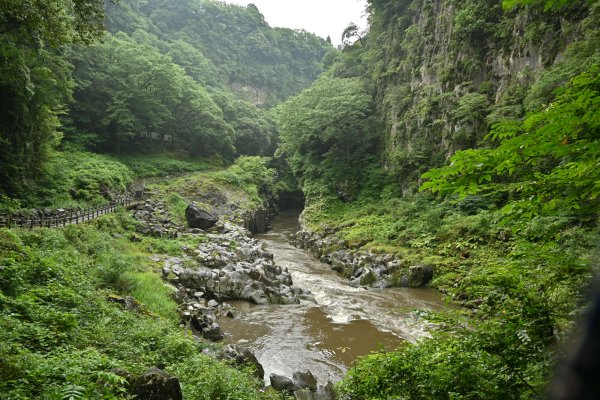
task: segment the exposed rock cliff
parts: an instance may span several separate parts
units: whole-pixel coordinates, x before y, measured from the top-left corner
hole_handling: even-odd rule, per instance
[[[541,74],[563,60],[568,45],[594,33],[597,22],[597,6],[584,2],[575,2],[559,11],[544,12],[541,6],[531,6],[503,11],[500,0],[387,0],[370,0],[371,28],[367,47],[368,71],[375,85],[379,110],[385,121],[386,131],[384,158],[386,168],[394,173],[406,189],[419,180],[419,176],[431,166],[439,165],[457,150],[476,146],[493,124],[501,118],[521,117],[527,111],[544,103],[554,88],[571,74],[553,77],[545,86],[538,84]],[[532,93],[529,89],[536,84],[542,86]]]

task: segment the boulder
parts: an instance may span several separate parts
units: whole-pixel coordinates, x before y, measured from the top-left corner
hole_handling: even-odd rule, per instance
[[[417,265],[409,267],[408,284],[409,287],[421,287],[427,284],[432,279],[433,275],[433,269],[428,266]]]
[[[372,269],[368,268],[364,268],[364,271],[360,277],[360,285],[362,286],[366,286],[372,284],[377,281],[377,276]]]
[[[292,380],[282,375],[272,373],[269,377],[272,388],[278,391],[285,392],[291,394],[299,389]]]
[[[293,384],[301,389],[307,389],[311,391],[317,391],[317,380],[312,373],[308,370],[304,371],[300,371],[294,372],[293,377]]]
[[[249,365],[255,367],[255,375],[258,379],[263,380],[264,378],[264,369],[258,360],[253,352],[246,347],[240,344],[230,345],[226,346],[222,353],[222,358],[228,359],[234,361],[235,364],[240,365]]]
[[[141,376],[133,377],[129,378],[130,386],[130,394],[139,399],[150,400],[182,400],[183,398],[181,388],[178,379],[157,368],[153,368]]]
[[[185,214],[188,225],[191,228],[204,229],[202,230],[208,229],[212,227],[216,224],[218,220],[218,216],[209,210],[205,209],[195,202],[191,202],[186,209]]]
[[[212,341],[219,341],[223,339],[224,335],[219,325],[216,321],[216,318],[210,309],[196,309],[192,310],[188,310],[181,314],[184,321],[189,320],[191,326],[194,331],[202,334],[203,337]]]

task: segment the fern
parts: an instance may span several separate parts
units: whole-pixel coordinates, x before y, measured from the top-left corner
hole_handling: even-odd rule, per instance
[[[67,385],[61,392],[61,400],[74,400],[83,399],[85,394],[85,388],[81,386],[75,385]]]

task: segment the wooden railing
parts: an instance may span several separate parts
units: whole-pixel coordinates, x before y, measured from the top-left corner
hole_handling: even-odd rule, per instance
[[[129,197],[125,197],[116,200],[105,206],[93,207],[82,210],[55,210],[45,215],[39,216],[29,216],[5,214],[0,216],[0,227],[17,227],[24,228],[45,227],[49,228],[56,227],[61,227],[72,224],[78,224],[84,222],[90,221],[102,215],[114,212],[117,208],[122,206],[127,207],[136,204],[135,200]]]

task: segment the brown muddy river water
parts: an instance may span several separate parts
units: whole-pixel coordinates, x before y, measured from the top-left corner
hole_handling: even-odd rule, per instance
[[[259,306],[242,302],[232,302],[237,311],[236,319],[221,318],[219,322],[226,335],[226,342],[235,343],[243,339],[264,367],[266,383],[271,372],[291,377],[294,371],[310,370],[321,384],[340,380],[357,357],[382,348],[392,350],[408,341],[413,341],[424,334],[427,322],[415,317],[411,312],[416,309],[441,309],[446,307],[437,292],[427,289],[394,288],[390,289],[372,289],[354,288],[327,265],[319,261],[307,251],[295,248],[289,241],[289,235],[298,229],[298,212],[282,212],[272,224],[273,229],[267,233],[256,236],[274,256],[274,261],[291,272],[294,285],[311,291],[318,304],[306,303],[298,305],[273,305]]]

